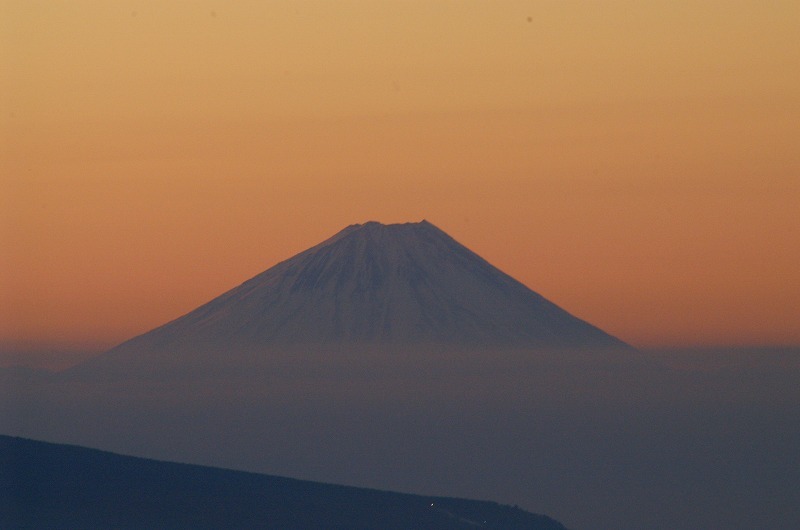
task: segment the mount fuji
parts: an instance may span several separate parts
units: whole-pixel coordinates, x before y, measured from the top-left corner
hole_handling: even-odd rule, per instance
[[[269,269],[176,320],[134,338],[79,366],[86,368],[122,363],[127,359],[159,363],[170,358],[190,362],[192,355],[235,356],[233,352],[295,348],[343,348],[375,347],[408,349],[434,346],[444,348],[558,348],[631,349],[627,344],[569,313],[496,268],[432,224],[425,222],[388,225],[375,222],[351,225],[321,243]]]

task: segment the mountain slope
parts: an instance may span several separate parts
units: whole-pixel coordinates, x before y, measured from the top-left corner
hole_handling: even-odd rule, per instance
[[[419,347],[427,345],[467,348],[471,347],[628,348],[624,343],[570,314],[496,268],[433,225],[425,222],[387,225],[374,222],[349,226],[329,239],[273,267],[180,318],[133,339],[86,363],[88,367],[125,359],[150,357],[154,363],[172,355],[185,360],[175,352],[210,352],[217,354],[276,347],[317,346],[333,347],[346,346]]]
[[[412,495],[326,484],[191,465],[162,462],[113,454],[92,449],[0,436],[0,527],[7,529],[22,528],[163,528],[226,528],[325,529],[395,529],[418,528],[450,530],[476,528],[547,530],[564,530],[563,526],[550,518],[490,502]]]
[[[496,268],[427,221],[387,225],[374,222],[349,226],[329,239],[269,269],[185,315],[64,372],[65,377],[135,378],[140,377],[208,377],[224,372],[273,371],[276,355],[315,353],[315,360],[355,353],[394,352],[428,355],[449,351],[520,349],[632,351],[628,345],[570,314]]]

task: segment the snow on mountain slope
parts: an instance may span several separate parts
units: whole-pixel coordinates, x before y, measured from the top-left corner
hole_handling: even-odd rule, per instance
[[[489,264],[430,223],[424,221],[416,224],[383,225],[375,222],[350,226],[326,241],[272,268],[181,318],[153,332],[153,337],[172,342],[189,337],[211,343],[248,342],[262,343],[345,342],[370,342],[409,343],[430,341],[449,343],[569,345],[615,345],[615,340],[596,328],[572,316]]]
[[[351,225],[329,239],[269,269],[184,316],[118,346],[107,353],[115,357],[129,351],[167,352],[178,349],[231,350],[242,347],[314,345],[435,345],[471,347],[627,347],[623,342],[576,318],[496,268],[427,221],[413,223],[385,225],[375,222]]]

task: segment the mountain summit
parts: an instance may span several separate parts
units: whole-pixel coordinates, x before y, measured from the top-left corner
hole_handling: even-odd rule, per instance
[[[114,348],[160,350],[191,345],[229,349],[235,345],[255,346],[379,344],[409,345],[430,344],[467,346],[624,347],[622,342],[566,312],[496,268],[427,221],[386,225],[376,222],[351,225],[325,241],[269,269],[180,318]]]

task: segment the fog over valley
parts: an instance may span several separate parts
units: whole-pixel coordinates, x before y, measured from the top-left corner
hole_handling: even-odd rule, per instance
[[[550,516],[573,529],[796,528],[800,523],[800,356],[799,348],[638,350],[564,311],[501,272],[428,223],[389,225],[373,223],[349,227],[329,240],[270,269],[182,317],[57,373],[16,367],[0,370],[0,433],[80,445],[132,455],[403,492],[494,500]]]

